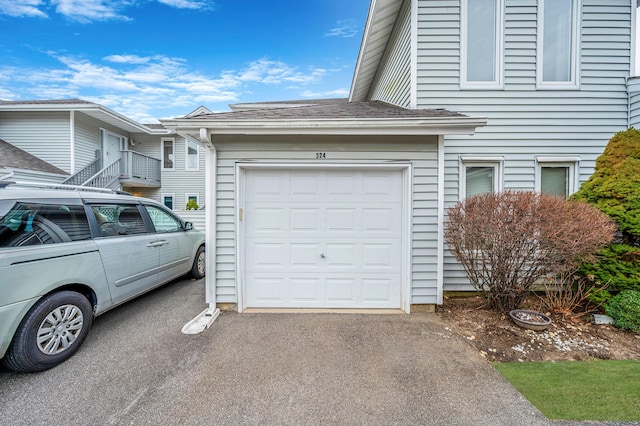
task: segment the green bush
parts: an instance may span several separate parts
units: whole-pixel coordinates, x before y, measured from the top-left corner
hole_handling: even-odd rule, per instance
[[[594,173],[573,196],[574,199],[588,202],[604,212],[618,224],[622,242],[629,245],[640,245],[640,131],[631,128],[627,130],[619,132],[610,139],[604,152],[597,159]]]
[[[189,199],[186,205],[186,210],[198,210],[199,207],[195,199]]]
[[[605,308],[606,313],[614,319],[617,328],[630,330],[636,333],[640,333],[640,291],[626,290],[621,292],[617,295],[610,299]]]
[[[622,244],[613,244],[597,252],[594,262],[583,263],[579,269],[579,274],[587,279],[596,287],[605,287],[611,292],[616,293],[625,290],[633,290],[640,291],[640,248]],[[611,295],[606,292],[600,294],[605,299]],[[592,300],[592,302],[598,303],[603,300]]]

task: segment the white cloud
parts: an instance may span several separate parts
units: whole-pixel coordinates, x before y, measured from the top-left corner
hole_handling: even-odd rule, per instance
[[[103,58],[105,60],[111,62],[126,64],[141,64],[146,63],[151,59],[147,57],[142,57],[135,55],[111,55]]]
[[[81,23],[88,23],[94,21],[118,20],[127,21],[132,20],[119,12],[131,4],[125,0],[119,0],[115,1],[111,0],[50,0],[52,4],[56,6],[56,11],[70,19],[74,20]]]
[[[43,0],[0,0],[0,14],[15,17],[31,17],[48,18],[47,14],[40,9],[43,5]]]
[[[301,96],[305,98],[330,98],[334,97],[338,98],[347,97],[349,94],[349,90],[345,88],[328,91],[317,92],[307,91],[301,92]]]
[[[6,15],[14,17],[34,17],[47,18],[48,14],[44,11],[51,5],[57,13],[80,23],[89,23],[97,21],[107,21],[111,20],[130,21],[132,20],[124,13],[127,9],[141,4],[141,2],[133,0],[0,0],[0,15]],[[178,9],[205,10],[214,10],[214,3],[210,0],[155,0],[159,3]]]
[[[214,76],[192,71],[184,59],[160,55],[144,56],[121,54],[104,56],[100,61],[48,52],[61,65],[54,67],[24,68],[0,64],[0,98],[19,99],[50,99],[79,98],[98,103],[113,109],[135,120],[149,122],[153,115],[160,117],[175,115],[175,111],[191,111],[196,106],[236,102],[243,98],[254,97],[274,89],[283,91],[295,88],[297,92],[301,87],[319,84],[325,75],[337,71],[310,67],[306,72],[281,61],[274,61],[263,58],[252,62],[242,69],[225,71]],[[306,91],[303,97],[344,97],[348,90],[316,93]]]
[[[160,3],[169,6],[181,9],[200,9],[209,10],[213,9],[213,3],[207,0],[156,0]]]
[[[356,21],[352,19],[347,19],[345,20],[341,20],[337,22],[335,27],[329,30],[324,36],[331,37],[336,37],[349,38],[359,34],[360,28]]]
[[[274,61],[263,58],[251,63],[248,68],[242,71],[236,76],[240,81],[247,82],[253,82],[267,84],[295,83],[302,84],[308,84],[316,82],[326,74],[326,70],[318,68],[311,69],[309,73],[303,73],[281,61]]]

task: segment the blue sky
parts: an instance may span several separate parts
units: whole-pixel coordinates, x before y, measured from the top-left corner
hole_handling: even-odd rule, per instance
[[[231,103],[348,96],[370,0],[0,0],[0,100],[17,100],[79,98],[101,104],[140,122],[156,122],[160,118],[183,115],[203,104],[213,111],[226,111]]]

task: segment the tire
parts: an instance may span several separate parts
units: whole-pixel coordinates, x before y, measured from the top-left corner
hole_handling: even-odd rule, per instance
[[[23,319],[2,361],[5,366],[15,371],[24,373],[41,371],[54,367],[71,357],[80,347],[88,333],[93,321],[93,314],[92,305],[86,297],[74,291],[61,291],[44,297],[35,304]]]
[[[194,260],[191,270],[189,274],[191,278],[200,279],[204,277],[206,273],[206,255],[204,246],[200,246],[197,251]]]

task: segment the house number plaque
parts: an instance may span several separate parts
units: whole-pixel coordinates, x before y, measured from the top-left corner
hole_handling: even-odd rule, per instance
[[[316,159],[325,159],[326,157],[326,153],[322,152],[317,152],[316,155]]]

